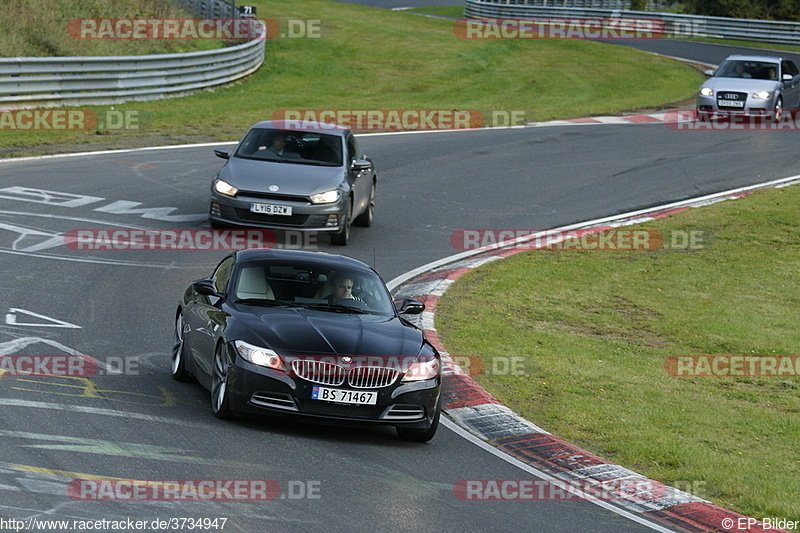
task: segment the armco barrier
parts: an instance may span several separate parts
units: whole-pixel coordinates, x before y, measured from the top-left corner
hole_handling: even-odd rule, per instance
[[[80,105],[107,105],[130,101],[150,100],[180,95],[232,82],[256,71],[264,60],[265,39],[257,39],[242,44],[220,49],[179,54],[105,57],[34,57],[0,58],[0,109],[10,109]]]
[[[577,2],[562,0],[544,2],[540,0],[465,0],[465,16],[469,18],[518,18],[522,19],[545,18],[617,18],[659,20],[664,23],[667,36],[686,37],[707,37],[733,39],[742,39],[780,44],[800,44],[800,23],[777,21],[771,21],[690,15],[650,11],[634,11],[620,10],[616,8],[616,0],[604,0],[591,3],[599,6],[603,5],[608,7],[553,7],[556,3],[573,4]]]

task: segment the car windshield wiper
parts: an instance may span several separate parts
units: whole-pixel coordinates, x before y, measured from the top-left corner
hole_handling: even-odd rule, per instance
[[[360,314],[372,314],[368,311],[363,309],[340,304],[314,303],[303,303],[302,306],[306,308],[313,309],[326,310],[336,312],[342,312]]]

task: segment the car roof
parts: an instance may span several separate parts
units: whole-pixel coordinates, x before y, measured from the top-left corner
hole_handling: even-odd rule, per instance
[[[344,136],[349,130],[345,127],[334,124],[321,123],[313,121],[297,120],[266,120],[255,123],[250,129],[276,129],[290,131],[315,132],[324,133],[337,136]]]
[[[780,62],[786,59],[778,56],[756,55],[732,55],[728,57],[727,56],[726,61],[731,60],[762,61],[760,62]]]
[[[376,272],[370,266],[360,261],[350,257],[322,252],[278,249],[272,248],[250,248],[235,252],[236,262],[267,261],[277,260],[282,261],[312,262],[332,267],[347,267],[365,271]]]

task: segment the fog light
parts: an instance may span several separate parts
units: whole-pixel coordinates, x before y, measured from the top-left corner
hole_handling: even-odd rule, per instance
[[[329,214],[326,221],[326,227],[338,227],[338,215],[336,214]]]
[[[217,203],[211,203],[211,205],[210,212],[212,216],[219,217],[221,216],[221,208],[219,204]]]

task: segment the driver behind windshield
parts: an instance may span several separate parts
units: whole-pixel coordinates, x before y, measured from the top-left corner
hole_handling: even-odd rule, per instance
[[[331,293],[327,298],[330,304],[336,304],[346,300],[354,300],[363,303],[367,303],[361,298],[353,295],[352,292],[354,284],[354,279],[346,274],[337,273],[332,276],[330,285],[331,289]]]

